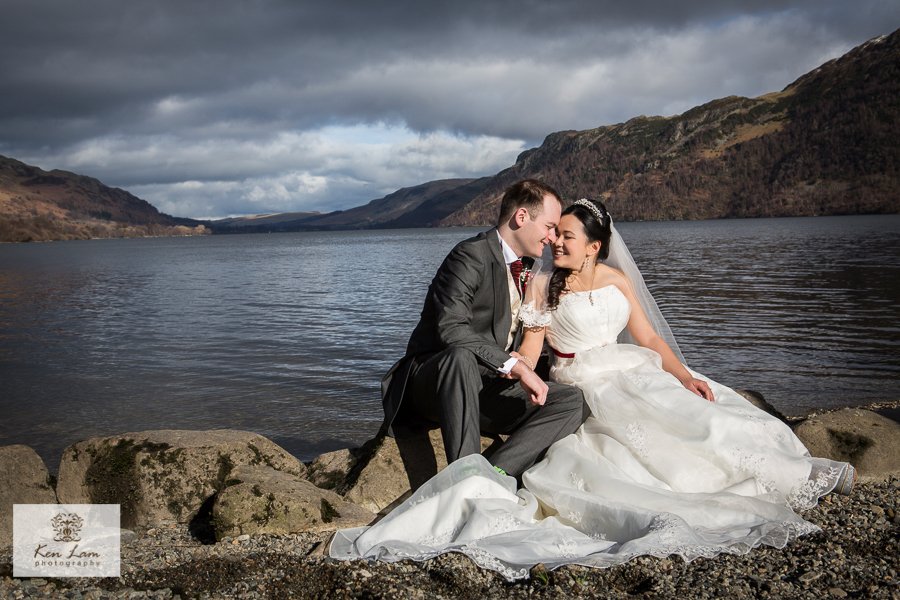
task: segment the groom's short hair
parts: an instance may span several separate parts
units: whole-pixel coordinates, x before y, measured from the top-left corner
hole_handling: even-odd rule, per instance
[[[502,197],[498,225],[509,219],[519,208],[524,207],[528,210],[530,216],[534,218],[542,212],[544,197],[549,194],[562,204],[561,198],[558,192],[546,183],[533,179],[525,179],[513,184],[506,189]]]

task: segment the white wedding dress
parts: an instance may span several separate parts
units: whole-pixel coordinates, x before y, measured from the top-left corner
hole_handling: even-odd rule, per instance
[[[679,555],[688,560],[725,553],[744,553],[761,544],[782,547],[796,537],[818,529],[791,510],[810,508],[824,495],[853,476],[850,465],[812,457],[786,424],[758,409],[734,391],[706,378],[717,399],[713,404],[683,388],[677,379],[662,369],[659,354],[636,345],[616,343],[628,320],[631,307],[619,289],[611,285],[597,290],[564,294],[555,310],[543,314],[527,304],[520,316],[526,325],[548,325],[546,340],[551,347],[574,358],[557,358],[551,368],[551,379],[580,387],[593,414],[577,432],[552,445],[544,459],[523,475],[524,488],[517,491],[515,479],[499,474],[478,454],[460,459],[435,476],[376,525],[336,532],[329,554],[337,559],[423,560],[448,551],[461,552],[510,579],[526,577],[531,566],[543,562],[549,569],[565,564],[611,566],[641,555]]]

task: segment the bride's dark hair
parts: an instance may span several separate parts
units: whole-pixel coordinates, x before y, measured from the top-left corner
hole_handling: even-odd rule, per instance
[[[600,240],[601,246],[595,260],[599,262],[607,258],[609,254],[609,245],[611,237],[611,218],[605,206],[601,201],[593,199],[586,199],[594,208],[575,203],[566,208],[561,215],[573,214],[582,223],[589,243]],[[572,271],[569,269],[555,268],[551,276],[548,289],[548,308],[552,310],[558,306],[560,296],[566,289],[566,279]]]

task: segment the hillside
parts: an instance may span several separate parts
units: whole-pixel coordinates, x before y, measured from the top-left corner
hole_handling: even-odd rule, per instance
[[[276,231],[291,224],[303,221],[307,219],[322,215],[318,212],[292,212],[288,213],[278,213],[232,217],[205,222],[214,232],[219,231],[227,233],[243,233]]]
[[[472,201],[440,222],[444,225],[481,225],[493,223],[503,189],[516,180],[536,176],[557,188],[565,198],[605,197],[611,212],[620,220],[656,220],[900,212],[900,30],[890,35],[874,39],[803,76],[782,91],[755,98],[731,97],[715,100],[674,117],[637,117],[624,123],[583,131],[564,131],[549,135],[540,147],[523,152],[513,166],[495,175]]]
[[[150,235],[187,235],[209,233],[198,221],[177,218],[161,213],[149,203],[121,189],[108,187],[95,179],[60,170],[47,171],[0,155],[0,242],[11,242],[145,236]]]

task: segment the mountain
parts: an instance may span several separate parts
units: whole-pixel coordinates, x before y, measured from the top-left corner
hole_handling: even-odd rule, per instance
[[[502,191],[513,182],[526,177],[540,178],[559,190],[564,198],[602,197],[617,220],[653,220],[900,212],[900,30],[870,41],[804,75],[781,91],[754,98],[732,96],[715,100],[673,117],[637,117],[626,122],[582,131],[563,131],[548,135],[541,146],[521,153],[513,166],[486,178],[437,180],[402,189],[353,209],[325,213],[307,212],[241,217],[204,222],[172,217],[123,190],[105,186],[98,180],[58,170],[48,172],[0,155],[0,241],[17,241],[182,234],[414,227],[494,224]]]
[[[136,237],[150,235],[186,235],[208,233],[207,229],[197,221],[177,218],[161,213],[147,202],[121,189],[108,187],[96,179],[60,170],[47,171],[0,155],[0,242],[37,241],[121,237]]]
[[[494,223],[502,192],[512,182],[529,177],[542,179],[560,191],[564,198],[602,197],[615,218],[622,220],[659,220],[900,212],[900,30],[870,41],[804,75],[781,91],[756,98],[731,97],[715,100],[674,117],[638,117],[623,123],[582,131],[566,131],[550,134],[540,147],[523,152],[514,165],[491,178],[470,202],[441,221],[441,225],[482,225]]]
[[[248,217],[240,217],[213,221],[206,223],[217,233],[234,233],[315,230],[334,230],[409,227],[426,227],[436,225],[443,219],[469,202],[481,192],[489,178],[479,179],[455,179],[439,180],[398,190],[384,197],[372,201],[365,205],[347,210],[327,213],[286,213]]]

